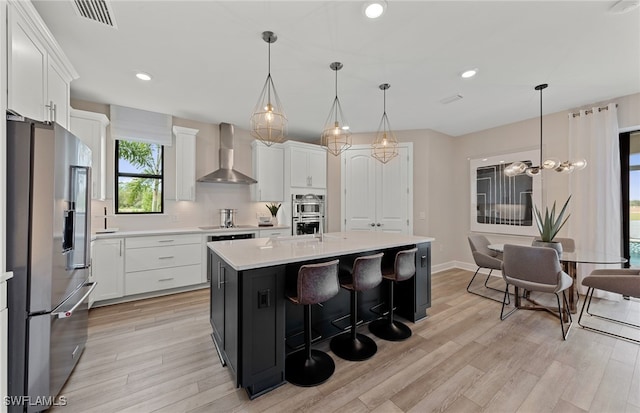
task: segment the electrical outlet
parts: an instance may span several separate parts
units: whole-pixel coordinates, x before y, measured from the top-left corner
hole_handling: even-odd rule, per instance
[[[176,215],[172,215],[171,218],[172,218],[172,222],[178,222],[178,216]]]
[[[424,211],[420,211],[419,214],[419,219],[424,220],[426,219],[426,213]]]

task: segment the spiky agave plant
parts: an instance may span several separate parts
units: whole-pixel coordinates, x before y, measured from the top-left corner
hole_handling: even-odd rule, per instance
[[[278,211],[281,206],[281,204],[278,204],[273,203],[269,204],[266,204],[266,206],[269,210],[272,216],[276,216]]]
[[[534,216],[540,235],[541,242],[551,242],[570,217],[570,213],[563,221],[563,218],[571,196],[569,196],[557,217],[555,216],[556,206],[555,200],[550,212],[547,206],[545,210],[544,220],[542,215],[536,206],[534,204]]]

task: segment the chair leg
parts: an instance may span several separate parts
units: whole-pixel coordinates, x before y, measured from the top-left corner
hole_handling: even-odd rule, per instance
[[[318,385],[329,379],[335,370],[335,364],[332,358],[326,353],[319,350],[315,350],[311,348],[311,305],[304,305],[305,349],[292,353],[285,358],[285,376],[286,380],[295,385],[306,387]]]
[[[498,302],[502,302],[502,300],[480,294],[477,292],[470,289],[471,286],[481,267],[478,267],[474,275],[470,281],[467,286],[467,291],[472,294],[485,298]],[[492,272],[493,269],[490,269],[490,271],[487,277],[484,282],[484,286],[488,289],[494,290],[495,291],[502,292],[502,290],[499,290],[495,288],[488,286],[488,282],[491,276]],[[507,297],[507,304],[510,304],[510,297]]]
[[[560,301],[559,294],[557,293],[555,294],[557,299],[558,309],[558,313],[560,321],[563,339],[564,341],[568,335],[572,325],[572,319],[569,307],[567,298],[564,290],[563,289],[562,293],[564,305],[564,311]],[[564,328],[565,325],[564,320],[564,315],[565,311],[568,318],[569,323],[566,332]]]
[[[352,361],[362,361],[371,358],[377,351],[377,346],[374,340],[364,334],[360,334],[356,332],[357,324],[357,292],[351,289],[351,327],[350,331],[341,334],[332,338],[330,342],[330,347],[334,354],[344,359]]]
[[[640,325],[629,323],[614,319],[609,318],[594,314],[589,311],[591,303],[595,289],[593,287],[589,287],[583,303],[578,322],[579,325],[584,329],[610,336],[622,339],[636,343],[640,343],[640,340],[635,339],[625,336],[620,335],[588,326],[582,323],[583,312],[584,312],[586,306],[586,311],[588,315],[621,324],[626,325],[631,327],[640,328]]]
[[[517,304],[517,299],[514,304],[514,308],[509,312],[506,314],[504,314],[505,304],[507,304],[507,301],[509,297],[509,291],[508,293],[509,284],[507,284],[505,288],[504,297],[502,301],[502,308],[501,312],[500,319],[503,320],[510,316],[512,314],[519,308]],[[518,287],[514,287],[514,296],[517,297],[518,293]]]
[[[407,339],[412,335],[412,331],[408,326],[401,322],[394,320],[394,289],[395,281],[389,280],[390,285],[389,288],[389,295],[390,309],[387,317],[372,321],[369,325],[370,332],[380,338],[390,341],[401,341]]]

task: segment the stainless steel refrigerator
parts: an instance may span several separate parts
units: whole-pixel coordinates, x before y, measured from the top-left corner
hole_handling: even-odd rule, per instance
[[[15,274],[8,282],[9,337],[8,386],[10,412],[36,412],[65,401],[57,397],[84,349],[87,337],[88,297],[95,285],[88,282],[90,266],[90,212],[91,150],[77,138],[58,124],[47,124],[12,115],[7,115],[7,203],[6,220],[7,268]]]

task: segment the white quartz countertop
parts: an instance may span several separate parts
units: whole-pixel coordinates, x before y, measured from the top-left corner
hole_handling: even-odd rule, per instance
[[[263,230],[286,229],[291,227],[289,226],[268,226],[260,227],[256,225],[241,225],[241,226],[230,228],[222,228],[213,226],[205,227],[194,227],[167,229],[144,230],[134,231],[118,231],[106,233],[96,233],[92,235],[92,239],[100,239],[121,238],[145,236],[164,235],[195,234],[235,234],[252,232],[257,234],[257,231]]]
[[[238,271],[322,258],[331,258],[343,255],[434,241],[432,237],[407,235],[381,232],[355,231],[351,232],[324,233],[324,239],[321,243],[317,238],[307,236],[251,239],[209,242],[207,246]]]

